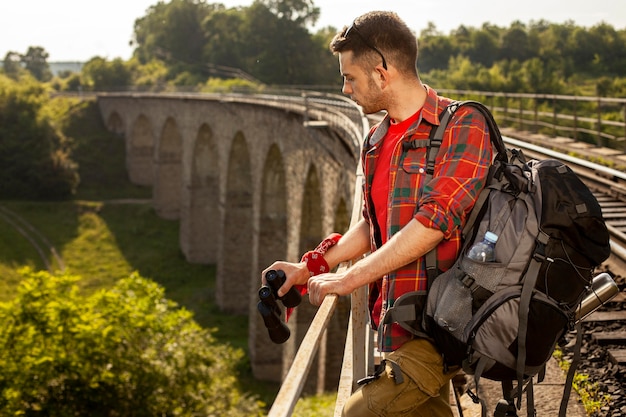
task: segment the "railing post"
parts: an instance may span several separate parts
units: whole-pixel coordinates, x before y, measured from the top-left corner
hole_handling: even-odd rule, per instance
[[[558,136],[557,119],[557,112],[556,99],[556,95],[553,95],[552,101],[553,109],[553,124],[552,122],[553,130],[553,137],[557,137]]]
[[[534,118],[533,131],[534,133],[538,133],[539,132],[538,121],[538,97],[536,96],[534,96]]]
[[[597,142],[598,146],[603,146],[602,133],[602,112],[601,108],[602,104],[602,100],[601,97],[598,97],[597,106]]]
[[[504,120],[507,120],[508,118],[508,101],[506,93],[505,92],[503,96],[504,102],[503,106],[504,112]]]
[[[523,112],[523,98],[521,95],[519,98],[519,105],[518,116],[519,120],[518,120],[520,131],[524,131]]]
[[[573,110],[574,130],[574,138],[577,142],[578,138],[578,127],[577,108],[577,100],[575,96],[573,99]]]
[[[624,143],[626,143],[626,103],[624,103]]]

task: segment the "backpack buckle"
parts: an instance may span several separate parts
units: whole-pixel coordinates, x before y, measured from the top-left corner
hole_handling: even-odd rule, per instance
[[[470,390],[472,389],[467,389],[467,391],[466,392],[471,399],[473,403],[478,404],[480,403],[480,399],[477,394]]]
[[[470,288],[474,285],[475,281],[475,279],[471,276],[469,274],[465,274],[461,280],[461,282],[465,287]]]

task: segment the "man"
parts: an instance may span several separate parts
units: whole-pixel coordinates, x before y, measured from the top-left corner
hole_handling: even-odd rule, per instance
[[[369,114],[385,110],[388,116],[371,130],[365,141],[362,158],[365,177],[363,218],[342,237],[335,235],[324,241],[318,250],[305,254],[301,263],[276,262],[269,269],[283,269],[288,277],[278,295],[285,293],[291,286],[308,284],[310,303],[319,306],[327,294],[348,295],[360,286],[369,285],[371,325],[379,331],[379,347],[385,358],[385,370],[350,396],[343,412],[344,416],[451,416],[448,383],[457,370],[446,368],[435,346],[426,338],[416,337],[396,324],[383,322],[384,314],[402,294],[415,291],[425,300],[427,287],[425,254],[437,247],[437,268],[443,271],[451,266],[460,249],[461,230],[484,183],[492,155],[489,134],[483,116],[468,106],[457,111],[448,125],[437,157],[433,178],[425,184],[425,156],[430,130],[439,124],[439,115],[452,100],[437,96],[436,92],[421,82],[416,68],[417,42],[415,35],[394,12],[371,12],[361,16],[335,36],[330,45],[331,51],[338,56],[343,81],[343,90]],[[341,273],[326,273],[342,262],[356,258],[371,251],[369,255]]]

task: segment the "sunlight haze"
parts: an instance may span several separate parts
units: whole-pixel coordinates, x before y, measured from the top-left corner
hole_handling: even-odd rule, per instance
[[[113,0],[105,1],[63,0],[35,0],[29,1],[11,2],[10,7],[5,4],[0,15],[0,60],[9,52],[26,53],[29,46],[41,46],[49,53],[48,62],[71,61],[86,61],[95,56],[111,59],[116,58],[129,59],[134,47],[130,45],[135,20],[144,16],[151,5],[157,4],[157,0]],[[626,0],[571,0],[567,2],[551,0],[530,0],[523,2],[507,2],[500,0],[486,0],[470,2],[458,0],[438,1],[431,0],[415,1],[364,1],[318,0],[314,3],[321,11],[319,20],[315,27],[309,29],[313,32],[322,27],[331,26],[338,28],[348,24],[357,16],[371,10],[391,10],[397,12],[418,35],[431,20],[441,32],[447,33],[461,25],[479,27],[486,22],[507,28],[515,20],[527,23],[543,19],[553,23],[563,23],[569,20],[580,26],[590,27],[602,22],[608,23],[618,30],[626,28]],[[228,7],[249,6],[253,1],[229,0],[219,2]],[[472,7],[467,4],[479,4]]]

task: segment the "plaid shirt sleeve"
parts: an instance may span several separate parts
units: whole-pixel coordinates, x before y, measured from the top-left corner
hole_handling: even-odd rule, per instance
[[[419,202],[419,209],[415,215],[415,219],[427,227],[441,230],[444,234],[444,240],[453,237],[453,232],[464,225],[466,217],[470,212],[479,193],[482,189],[491,161],[491,146],[488,137],[489,133],[483,116],[477,111],[468,106],[460,109],[455,113],[444,136],[442,145],[438,154],[436,167],[432,180],[426,184]]]

